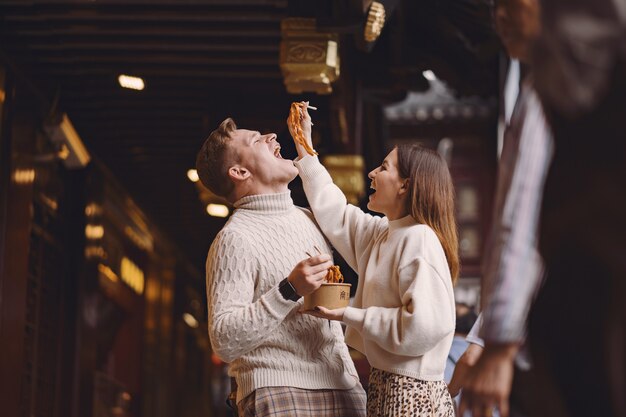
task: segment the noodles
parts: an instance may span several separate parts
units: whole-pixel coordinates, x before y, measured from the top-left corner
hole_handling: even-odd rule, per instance
[[[344,279],[343,275],[342,274],[338,265],[334,265],[330,267],[325,279],[328,283],[343,283]]]
[[[288,119],[289,124],[293,133],[294,139],[297,143],[303,146],[309,155],[317,155],[317,152],[312,149],[307,140],[304,136],[301,124],[301,120],[303,115],[303,109],[306,108],[307,104],[303,102],[293,102],[291,105],[289,118]]]

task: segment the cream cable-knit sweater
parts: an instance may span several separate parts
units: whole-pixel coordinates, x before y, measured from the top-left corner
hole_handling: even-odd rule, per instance
[[[347,324],[346,340],[349,345],[364,353],[372,366],[379,369],[423,380],[442,380],[455,329],[455,306],[451,277],[444,251],[435,233],[427,225],[418,224],[410,215],[394,221],[364,213],[357,207],[347,204],[345,196],[333,183],[329,174],[316,157],[307,156],[295,162],[300,172],[306,194],[316,220],[329,240],[360,277],[353,305],[346,309],[343,321]]]
[[[226,362],[230,362],[229,374],[235,377],[238,383],[237,402],[258,388],[272,386],[289,386],[307,389],[349,389],[355,387],[358,377],[346,346],[340,324],[306,315],[296,314],[302,303],[285,300],[278,291],[278,283],[289,275],[296,264],[307,257],[306,252],[315,253],[314,245],[331,254],[331,249],[315,223],[311,213],[294,205],[289,192],[245,197],[235,203],[236,210],[214,240],[209,251],[206,268],[207,272],[208,325],[211,344],[216,354]]]

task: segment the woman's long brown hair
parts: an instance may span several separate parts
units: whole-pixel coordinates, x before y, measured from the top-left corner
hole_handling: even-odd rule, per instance
[[[409,180],[409,194],[407,200],[407,210],[417,222],[428,225],[436,234],[443,248],[451,272],[452,282],[456,283],[459,273],[458,237],[457,228],[454,212],[454,188],[448,166],[441,156],[436,152],[418,145],[403,144],[397,147],[398,165],[399,176]]]

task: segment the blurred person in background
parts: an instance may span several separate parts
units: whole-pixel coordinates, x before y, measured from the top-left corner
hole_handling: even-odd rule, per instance
[[[530,363],[524,347],[527,316],[533,298],[542,281],[543,265],[537,249],[539,215],[544,184],[553,151],[552,137],[538,97],[534,90],[532,73],[522,66],[523,79],[511,118],[505,130],[502,152],[500,158],[491,232],[486,246],[483,267],[481,318],[469,336],[473,343],[460,360],[450,389],[456,391],[463,387],[459,412],[470,411],[474,417],[488,417],[493,415],[493,410],[497,408],[502,416],[530,416],[532,405]],[[539,0],[497,0],[495,10],[496,29],[509,56],[525,63],[529,61],[532,44],[540,32]],[[484,342],[484,351],[479,347]]]
[[[626,0],[541,0],[542,30],[534,50],[532,63],[535,73],[536,85],[554,134],[556,150],[545,188],[540,239],[540,248],[546,264],[547,278],[530,315],[529,334],[540,390],[557,401],[542,401],[536,416],[626,416],[626,410],[626,196]]]

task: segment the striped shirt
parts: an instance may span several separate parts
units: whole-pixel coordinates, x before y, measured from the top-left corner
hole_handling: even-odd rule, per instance
[[[481,297],[483,301],[481,337],[488,342],[504,343],[519,342],[524,340],[526,319],[532,299],[542,281],[543,265],[537,248],[539,215],[544,185],[553,150],[553,140],[538,97],[529,80],[522,85],[509,125],[504,134],[504,142],[499,164],[497,185],[492,228],[485,251],[483,280]]]

